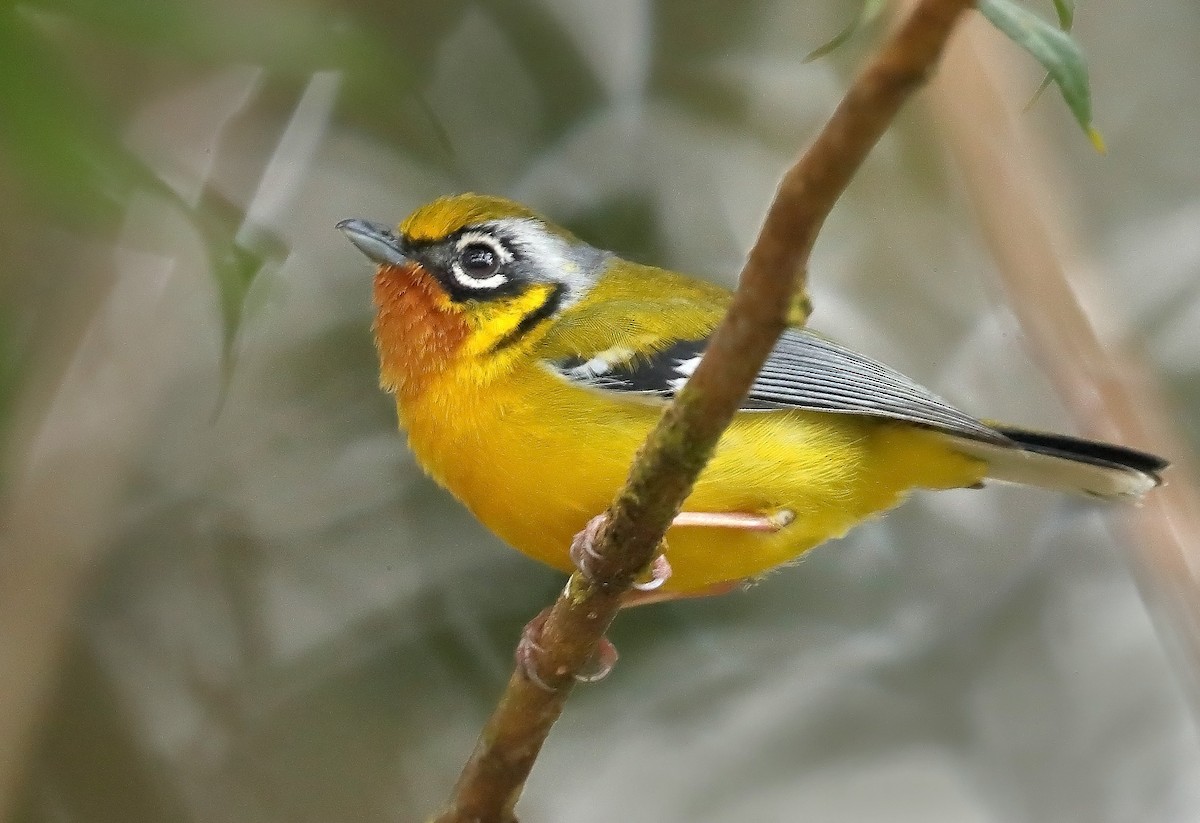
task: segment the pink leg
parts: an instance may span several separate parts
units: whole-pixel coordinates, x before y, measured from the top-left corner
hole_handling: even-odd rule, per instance
[[[736,512],[682,512],[676,516],[672,523],[672,527],[704,527],[733,529],[756,532],[775,532],[788,525],[795,520],[795,514],[789,510],[781,510],[770,515]]]

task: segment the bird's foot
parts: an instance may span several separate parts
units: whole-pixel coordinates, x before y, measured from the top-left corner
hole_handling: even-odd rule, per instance
[[[525,678],[540,688],[550,693],[557,692],[555,688],[546,683],[538,673],[539,657],[545,652],[540,643],[542,631],[552,608],[548,607],[540,612],[525,626],[517,646],[515,655],[517,668]],[[603,635],[599,640],[586,669],[574,675],[576,681],[586,683],[597,682],[609,674],[614,667],[618,657],[617,648]]]
[[[583,529],[574,536],[569,551],[569,555],[572,562],[588,580],[595,580],[594,565],[600,558],[596,550],[596,544],[607,519],[607,514],[600,514],[590,519]]]
[[[588,667],[574,676],[576,681],[583,683],[593,683],[604,679],[613,669],[619,657],[616,647],[605,636],[601,636],[594,651],[588,662]]]
[[[660,588],[672,575],[672,568],[665,555],[660,554],[652,561],[641,577],[632,583],[632,588],[640,592],[652,592]]]
[[[569,553],[571,560],[584,576],[593,581],[595,580],[594,565],[600,558],[596,550],[596,544],[607,519],[607,514],[601,514],[591,519],[584,528],[573,538]],[[649,565],[641,577],[633,582],[632,587],[639,591],[653,591],[661,587],[672,574],[671,566],[665,555],[659,554]]]
[[[516,666],[525,678],[545,691],[553,693],[557,690],[545,683],[537,673],[537,657],[544,651],[539,642],[542,630],[550,611],[550,606],[540,612],[531,620],[524,627],[516,648],[515,657]]]

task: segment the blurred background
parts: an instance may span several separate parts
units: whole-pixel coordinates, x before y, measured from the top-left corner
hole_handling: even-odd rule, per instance
[[[442,802],[507,677],[519,628],[556,594],[562,579],[501,545],[415,467],[375,378],[368,265],[332,226],[346,216],[394,222],[432,196],[471,189],[523,199],[600,247],[732,284],[780,173],[826,117],[882,25],[817,63],[801,61],[858,13],[854,2],[532,1],[35,0],[0,6],[0,768],[0,817],[21,823],[201,821],[422,821]],[[1136,585],[1129,514],[1037,491],[1001,487],[922,496],[742,593],[625,613],[611,632],[623,660],[606,683],[576,692],[534,772],[520,807],[525,821],[1190,821],[1200,818],[1200,754],[1183,657],[1156,631]],[[1054,91],[1021,114],[1040,78],[1036,65],[1001,43],[1007,112],[1039,144],[1059,220],[1089,263],[1085,300],[1100,334],[1133,354],[1187,444],[1200,439],[1200,317],[1199,6],[1187,0],[1141,5],[1098,0],[1080,5],[1075,33],[1091,59],[1096,115],[1110,154],[1096,156]],[[1078,431],[1023,331],[938,119],[925,99],[904,111],[830,218],[813,257],[814,326],[898,367],[970,412],[1032,426]]]

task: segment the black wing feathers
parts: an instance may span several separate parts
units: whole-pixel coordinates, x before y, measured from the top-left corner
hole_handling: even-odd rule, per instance
[[[677,389],[679,380],[687,376],[679,370],[679,364],[700,356],[707,341],[680,341],[665,349],[648,356],[636,357],[624,362],[612,362],[605,359],[603,354],[590,358],[577,357],[552,364],[555,369],[571,380],[610,390],[671,397]]]

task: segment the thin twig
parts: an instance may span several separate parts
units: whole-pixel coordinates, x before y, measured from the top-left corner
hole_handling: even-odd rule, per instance
[[[969,0],[921,0],[859,75],[819,136],[784,176],[743,271],[729,312],[711,340],[703,360],[675,402],[668,408],[633,463],[627,483],[616,498],[597,544],[598,561],[593,565],[594,583],[576,573],[552,608],[541,633],[537,676],[556,690],[550,693],[515,671],[461,775],[448,808],[435,819],[436,823],[512,823],[517,799],[552,724],[560,714],[578,672],[582,671],[619,608],[621,595],[655,555],[671,519],[677,513],[787,322],[793,295],[804,292],[807,262],[818,231],[841,193],[904,102],[929,76],[958,17],[974,4]]]
[[[1102,337],[1083,305],[1098,306],[1104,301],[1062,218],[1063,208],[1043,182],[1052,164],[1022,122],[1018,106],[1024,92],[1005,86],[1013,74],[1005,57],[1003,37],[985,25],[965,25],[945,57],[949,69],[931,86],[929,100],[943,128],[945,141],[958,164],[1011,305],[1039,363],[1051,377],[1072,416],[1088,435],[1144,448],[1168,456],[1173,462],[1166,487],[1158,490],[1126,518],[1130,561],[1153,619],[1172,653],[1195,712],[1200,713],[1200,487],[1186,441],[1175,429],[1164,394],[1146,367]],[[1120,316],[1110,308],[1108,318]]]

